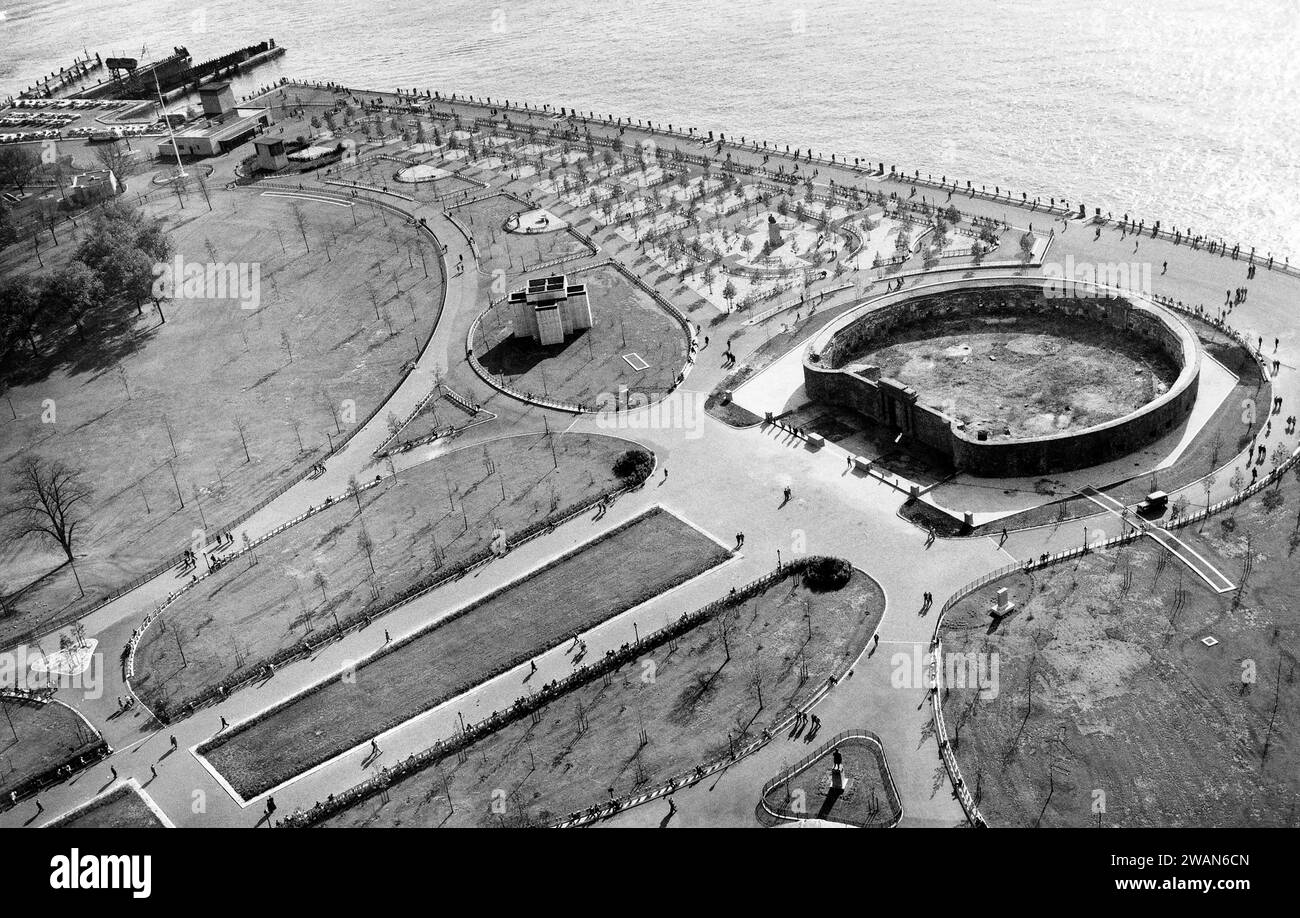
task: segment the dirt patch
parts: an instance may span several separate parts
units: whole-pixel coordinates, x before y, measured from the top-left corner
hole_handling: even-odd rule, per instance
[[[1177,369],[1165,357],[1109,327],[1060,318],[1032,316],[990,322],[979,318],[965,318],[904,329],[892,344],[857,357],[853,362],[878,365],[884,377],[892,377],[918,390],[922,402],[958,418],[971,427],[988,431],[992,439],[1041,436],[1086,428],[1123,417],[1167,391],[1177,377]]]

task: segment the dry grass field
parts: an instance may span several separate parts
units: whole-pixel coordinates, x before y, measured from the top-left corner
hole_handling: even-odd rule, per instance
[[[152,309],[109,328],[93,328],[85,341],[55,355],[12,386],[0,415],[0,463],[7,475],[26,454],[56,457],[80,469],[94,493],[75,555],[85,600],[53,543],[7,540],[0,544],[0,589],[9,594],[15,613],[0,621],[0,638],[44,624],[130,580],[187,546],[195,529],[220,527],[294,473],[324,455],[331,435],[337,442],[385,398],[432,329],[440,301],[440,276],[433,247],[402,226],[390,237],[375,212],[354,214],[347,206],[213,189],[211,212],[200,195],[190,194],[182,211],[175,197],[158,199],[146,211],[163,219],[184,262],[255,264],[259,273],[257,308],[245,308],[234,298],[188,298],[163,302],[164,324]],[[426,273],[410,246],[425,246]],[[293,215],[296,206],[303,215],[306,243]]]

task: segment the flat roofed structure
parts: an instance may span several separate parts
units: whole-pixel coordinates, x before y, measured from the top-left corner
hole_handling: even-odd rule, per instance
[[[261,171],[277,171],[287,166],[288,160],[283,139],[262,137],[254,140],[254,145],[256,160],[256,168]]]
[[[243,108],[230,110],[219,120],[210,120],[202,124],[174,133],[175,145],[182,156],[211,156],[226,152],[244,143],[258,132],[259,128],[268,124],[270,120],[268,110],[263,108]],[[160,142],[157,149],[160,156],[174,156],[171,138]]]
[[[234,109],[235,105],[232,87],[228,83],[220,82],[200,87],[199,91],[200,101],[204,115],[209,118],[219,118]]]
[[[562,344],[566,337],[593,325],[591,308],[585,284],[568,284],[566,275],[554,275],[546,277],[529,279],[526,288],[510,293],[509,300],[514,312],[514,337],[531,337],[543,345]]]

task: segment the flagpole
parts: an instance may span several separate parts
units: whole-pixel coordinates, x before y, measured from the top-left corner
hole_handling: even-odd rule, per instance
[[[165,111],[165,103],[162,97],[156,66],[153,71],[156,89],[160,105],[160,116],[167,125],[169,137],[172,144],[177,163],[177,173],[175,177],[176,181],[186,176],[181,160],[178,147],[175,140],[174,131]]]

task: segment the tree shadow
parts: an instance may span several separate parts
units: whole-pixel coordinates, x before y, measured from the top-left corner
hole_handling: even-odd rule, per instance
[[[137,314],[134,304],[104,304],[96,315],[86,318],[84,335],[73,327],[57,333],[47,333],[41,336],[39,355],[32,355],[29,349],[20,352],[26,358],[21,362],[15,361],[3,378],[11,386],[33,385],[44,381],[56,371],[63,370],[69,377],[92,373],[97,378],[117,366],[120,361],[140,350],[152,340],[162,323],[154,321],[148,313]]]

